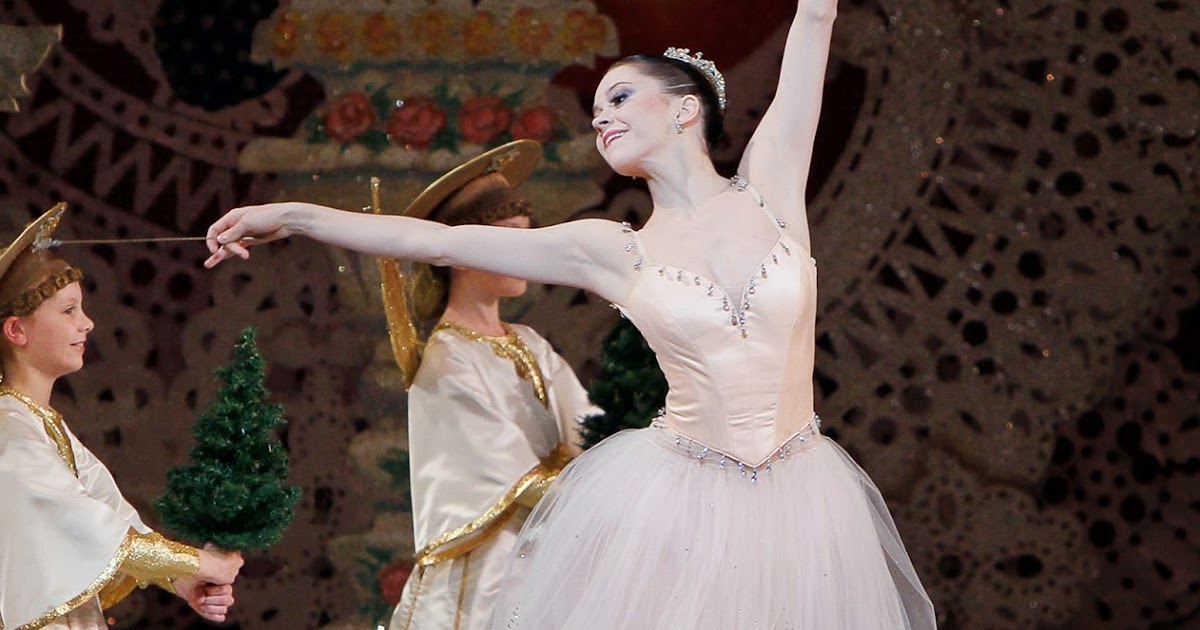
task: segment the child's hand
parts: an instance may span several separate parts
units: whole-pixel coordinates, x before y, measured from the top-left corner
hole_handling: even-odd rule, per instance
[[[200,550],[199,570],[194,577],[201,582],[217,585],[232,584],[236,578],[239,571],[244,562],[240,551],[223,551],[209,544]]]
[[[210,621],[217,622],[225,621],[229,609],[235,601],[233,595],[233,588],[231,584],[219,585],[208,584],[194,577],[180,578],[174,581],[176,592],[187,601],[191,608],[204,618]]]

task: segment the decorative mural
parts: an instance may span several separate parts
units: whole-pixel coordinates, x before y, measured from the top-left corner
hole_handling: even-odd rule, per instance
[[[808,207],[821,281],[817,386],[825,430],[855,456],[882,489],[946,628],[1200,628],[1200,551],[1197,545],[1200,403],[1200,108],[1200,7],[1181,2],[844,0],[839,8]],[[441,171],[511,137],[541,138],[549,147],[530,193],[558,217],[595,216],[640,222],[650,208],[640,184],[612,176],[595,158],[587,118],[594,81],[614,56],[683,44],[721,63],[729,88],[728,140],[714,157],[728,171],[770,99],[791,2],[730,3],[711,0],[347,1],[1,0],[0,24],[62,30],[61,41],[25,79],[19,112],[0,113],[0,225],[10,232],[60,199],[72,203],[62,237],[194,236],[224,209],[288,196],[359,209],[369,204],[369,176],[383,178],[383,208],[394,212]],[[190,423],[217,390],[211,373],[244,325],[258,326],[272,393],[286,404],[293,484],[304,488],[296,523],[279,546],[247,558],[234,621],[242,628],[373,628],[406,579],[411,551],[402,387],[391,360],[370,261],[297,239],[257,248],[253,261],[204,272],[200,244],[97,245],[62,251],[88,272],[87,301],[97,326],[87,368],[64,382],[56,400],[71,426],[111,467],[131,501],[146,513],[190,443]],[[510,313],[546,334],[587,379],[615,314],[607,304],[572,288],[536,287]],[[111,612],[117,628],[191,626],[194,619],[176,598],[145,590]]]

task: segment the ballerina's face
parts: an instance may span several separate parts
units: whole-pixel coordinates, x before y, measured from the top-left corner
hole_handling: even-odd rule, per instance
[[[673,133],[672,97],[666,93],[658,80],[641,71],[636,64],[624,64],[612,68],[599,83],[594,100],[592,125],[597,134],[596,145],[599,152],[613,170],[622,175],[632,176],[643,175],[640,164]]]

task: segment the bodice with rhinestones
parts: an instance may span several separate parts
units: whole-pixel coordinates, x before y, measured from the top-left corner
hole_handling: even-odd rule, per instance
[[[662,422],[679,433],[718,452],[754,466],[763,462],[809,425],[814,416],[812,375],[815,350],[816,262],[786,230],[786,224],[771,212],[761,197],[742,180],[735,178],[731,184],[754,196],[759,206],[778,228],[779,237],[744,284],[740,294],[732,294],[709,279],[688,270],[661,263],[645,247],[637,233],[627,227],[632,262],[639,276],[620,310],[638,327],[655,353],[670,387]]]

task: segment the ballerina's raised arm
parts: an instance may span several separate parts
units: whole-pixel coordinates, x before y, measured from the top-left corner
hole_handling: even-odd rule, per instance
[[[772,103],[764,115],[745,150],[737,173],[749,180],[768,200],[774,212],[785,219],[794,235],[805,247],[810,248],[804,197],[822,99],[825,70],[837,4],[836,0],[800,0],[796,15],[787,35],[776,95]]]

